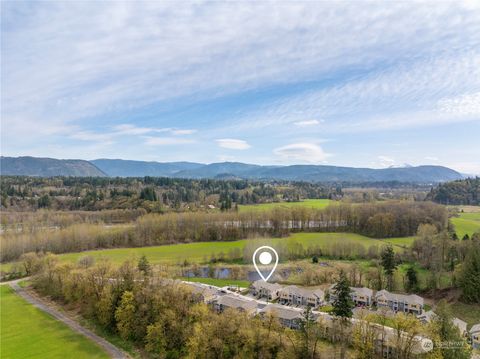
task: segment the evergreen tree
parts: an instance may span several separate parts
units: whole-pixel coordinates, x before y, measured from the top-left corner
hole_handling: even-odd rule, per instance
[[[466,256],[460,275],[459,280],[459,284],[462,290],[463,294],[463,299],[468,302],[475,303],[480,303],[480,244],[476,241],[471,244]]]
[[[467,359],[471,357],[471,349],[458,329],[453,322],[453,317],[450,310],[445,302],[441,301],[437,307],[436,311],[436,315],[433,321],[433,330],[441,342],[446,343],[455,343],[455,345],[440,348],[443,359]],[[459,344],[463,342],[463,345]]]
[[[407,271],[406,274],[407,281],[406,286],[407,291],[412,292],[410,291],[414,291],[418,289],[418,283],[417,272],[413,266],[410,266]]]
[[[138,269],[146,275],[148,275],[150,272],[151,267],[150,266],[149,262],[145,255],[142,255],[138,262]]]
[[[466,241],[464,240],[469,240],[470,238],[468,234],[465,234],[462,239],[462,240]]]
[[[381,263],[383,267],[385,273],[387,277],[387,282],[388,290],[393,290],[393,275],[396,268],[395,254],[392,245],[390,244],[383,249],[381,257]]]
[[[352,309],[354,306],[351,296],[351,291],[349,282],[345,273],[343,270],[341,270],[339,279],[333,289],[334,294],[336,297],[333,303],[333,308],[332,313],[337,316],[345,318],[351,318],[353,314]]]

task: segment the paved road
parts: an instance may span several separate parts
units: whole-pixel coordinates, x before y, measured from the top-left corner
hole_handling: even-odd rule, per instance
[[[68,326],[74,331],[83,335],[94,342],[101,347],[113,358],[117,359],[130,358],[130,356],[118,348],[89,330],[83,327],[76,322],[55,309],[47,305],[42,301],[28,294],[23,288],[18,285],[18,280],[9,283],[10,287],[19,295],[31,304],[62,322]]]

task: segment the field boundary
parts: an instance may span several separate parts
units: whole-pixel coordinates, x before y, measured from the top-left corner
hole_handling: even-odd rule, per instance
[[[34,297],[25,291],[26,290],[18,285],[19,280],[16,280],[9,283],[10,287],[15,291],[15,293],[32,305],[55,318],[66,325],[74,331],[84,336],[101,347],[114,359],[128,359],[130,356],[117,347],[98,335],[80,325],[80,324],[48,305],[38,298]]]

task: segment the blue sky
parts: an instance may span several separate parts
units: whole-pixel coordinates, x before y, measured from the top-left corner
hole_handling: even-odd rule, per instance
[[[1,153],[8,156],[28,155],[61,158],[115,158],[166,161],[188,160],[201,162],[236,161],[264,164],[309,163],[381,168],[389,166],[431,164],[445,165],[465,173],[480,174],[480,9],[478,1],[452,2],[184,2],[40,2],[2,1]]]

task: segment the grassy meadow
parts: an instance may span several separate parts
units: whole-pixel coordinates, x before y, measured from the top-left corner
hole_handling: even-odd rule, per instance
[[[218,256],[222,253],[227,257],[231,251],[235,251],[242,253],[244,248],[247,244],[255,243],[255,246],[263,245],[280,246],[278,245],[294,246],[300,243],[305,250],[309,247],[316,247],[325,248],[337,242],[356,244],[360,244],[367,248],[372,245],[376,245],[380,246],[386,243],[392,243],[397,250],[402,250],[399,246],[407,246],[412,243],[415,237],[393,238],[383,240],[371,238],[357,234],[349,233],[296,233],[284,238],[275,238],[253,239],[223,242],[200,242],[136,248],[121,248],[102,250],[87,251],[78,253],[71,253],[59,255],[60,258],[65,261],[75,262],[83,256],[91,256],[97,259],[103,257],[109,258],[115,263],[121,263],[129,259],[138,258],[145,255],[151,264],[175,264],[180,263],[186,260],[191,263],[203,263],[208,262],[212,255]]]
[[[251,205],[239,205],[239,212],[245,212],[258,211],[258,212],[271,210],[275,208],[291,208],[300,207],[320,209],[327,207],[330,204],[335,203],[334,201],[327,199],[308,199],[298,202],[279,202],[267,203]]]
[[[466,213],[459,213],[459,217],[451,217],[451,221],[454,225],[458,237],[461,238],[466,234],[470,236],[475,232],[480,231],[480,211],[475,212]]]
[[[31,305],[17,295],[9,286],[3,285],[0,288],[1,318],[1,334],[0,345],[2,358],[57,358],[62,359],[67,357],[74,358],[110,358],[101,348],[81,335],[74,332],[67,326]]]

